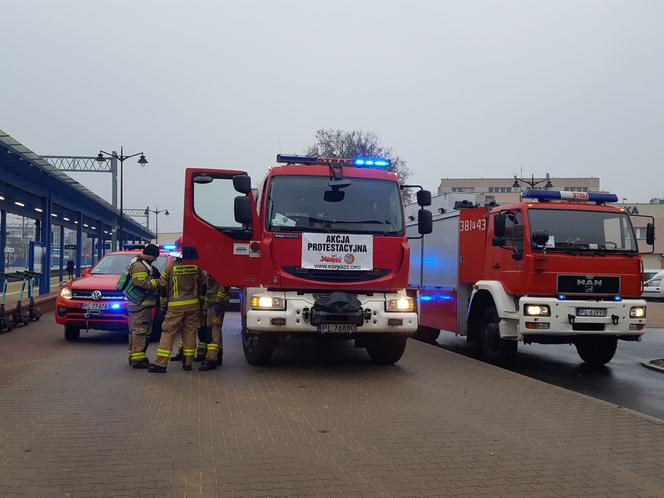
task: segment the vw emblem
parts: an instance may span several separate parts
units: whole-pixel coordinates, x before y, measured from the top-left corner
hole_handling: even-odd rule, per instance
[[[96,290],[92,292],[91,296],[93,300],[101,300],[102,296],[102,292],[100,290]]]

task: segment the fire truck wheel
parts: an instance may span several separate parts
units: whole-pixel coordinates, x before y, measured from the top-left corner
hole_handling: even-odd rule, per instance
[[[263,334],[257,334],[242,330],[242,339],[244,354],[247,362],[252,365],[257,366],[262,366],[267,364],[270,362],[273,352],[275,344],[273,339]]]
[[[407,343],[407,336],[392,334],[376,334],[368,338],[367,345],[367,351],[374,364],[384,365],[393,364],[399,361],[403,354]]]
[[[67,341],[77,341],[80,337],[80,328],[69,325],[66,325],[64,331],[64,336]]]
[[[578,353],[582,360],[587,364],[595,367],[604,365],[612,360],[617,347],[617,337],[603,337],[593,336],[585,337],[581,336],[576,339],[575,344]]]
[[[433,343],[439,338],[440,330],[429,327],[423,326],[419,326],[413,337],[419,340],[425,342]]]
[[[494,306],[488,306],[485,311],[482,319],[481,336],[481,350],[483,358],[490,363],[499,364],[508,364],[512,362],[516,354],[518,345],[517,341],[500,338],[499,323],[499,318],[496,310]]]

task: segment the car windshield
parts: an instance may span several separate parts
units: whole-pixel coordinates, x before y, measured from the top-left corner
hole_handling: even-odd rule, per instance
[[[97,263],[90,273],[95,274],[116,274],[118,275],[127,270],[131,260],[136,257],[136,254],[115,254],[106,256]],[[162,255],[155,261],[154,265],[160,272],[164,269],[166,261],[166,257]]]
[[[546,246],[547,250],[607,252],[634,252],[638,250],[632,226],[628,216],[624,213],[617,212],[537,208],[529,210],[530,235],[538,231],[545,231],[550,235]]]
[[[392,181],[360,178],[348,178],[350,185],[334,190],[328,184],[330,178],[321,176],[297,176],[286,175],[273,177],[267,201],[267,224],[270,231],[361,233],[387,235],[399,235],[403,233],[403,214],[400,191],[397,183]]]

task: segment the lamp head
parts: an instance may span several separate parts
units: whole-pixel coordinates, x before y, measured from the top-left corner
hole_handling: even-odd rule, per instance
[[[141,154],[139,160],[138,159],[138,164],[145,166],[144,165],[148,164],[148,162],[144,154]]]

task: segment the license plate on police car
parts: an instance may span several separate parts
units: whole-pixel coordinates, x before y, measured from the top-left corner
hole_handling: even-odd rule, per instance
[[[81,308],[89,310],[104,310],[108,309],[108,304],[102,303],[81,303]]]
[[[582,317],[607,317],[607,308],[577,308],[576,312],[577,316]]]
[[[319,332],[324,333],[357,333],[357,324],[321,324],[318,328]]]

